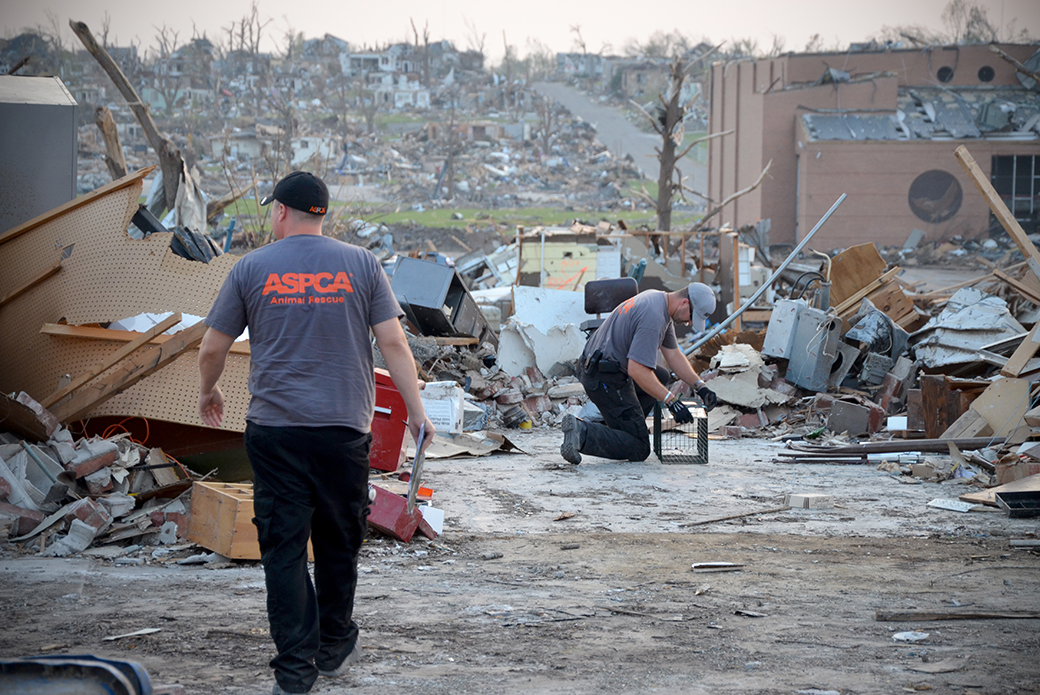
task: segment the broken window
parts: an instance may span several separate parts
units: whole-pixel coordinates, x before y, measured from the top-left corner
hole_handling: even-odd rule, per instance
[[[1027,233],[1038,232],[1038,218],[1040,218],[1040,161],[1040,157],[1032,155],[1020,155],[1018,156],[993,156],[992,161],[991,180],[996,191]]]
[[[962,204],[962,187],[953,175],[943,170],[930,170],[919,175],[911,185],[908,195],[908,201],[911,209],[918,218],[926,222],[935,223],[943,222],[956,214]]]

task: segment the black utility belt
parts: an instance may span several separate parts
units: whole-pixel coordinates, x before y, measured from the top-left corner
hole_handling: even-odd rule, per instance
[[[622,373],[620,365],[616,362],[603,359],[603,355],[601,350],[596,350],[593,354],[585,358],[582,365],[586,374],[601,373]]]

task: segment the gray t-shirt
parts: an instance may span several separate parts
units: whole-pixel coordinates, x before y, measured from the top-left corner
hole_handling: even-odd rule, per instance
[[[616,362],[626,374],[629,358],[651,369],[656,367],[661,347],[670,349],[678,346],[674,330],[674,324],[668,313],[666,293],[658,290],[646,290],[620,304],[594,333],[584,348],[584,356],[592,355],[597,350],[602,350],[603,360]]]
[[[204,323],[226,334],[236,336],[248,325],[251,351],[249,389],[252,396],[246,420],[265,426],[347,426],[362,432],[370,432],[375,396],[370,326],[403,315],[383,268],[369,251],[323,236],[298,234],[251,252],[232,267]]]

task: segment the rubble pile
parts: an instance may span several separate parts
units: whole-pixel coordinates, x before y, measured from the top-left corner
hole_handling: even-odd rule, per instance
[[[24,393],[15,399],[4,396],[9,408],[24,404],[41,415],[36,416],[48,432],[46,440],[33,443],[13,432],[0,433],[0,539],[37,544],[42,555],[61,557],[78,553],[93,545],[103,546],[128,541],[172,545],[187,536],[188,508],[185,497],[197,477],[163,452],[161,448],[150,448],[131,439],[125,432],[106,437],[77,438]]]

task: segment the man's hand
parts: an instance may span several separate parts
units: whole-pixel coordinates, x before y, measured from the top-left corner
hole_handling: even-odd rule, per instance
[[[416,443],[418,450],[425,450],[432,441],[436,428],[427,416],[422,419],[413,421],[410,417],[407,423],[408,428],[412,436]],[[423,442],[418,442],[419,431],[423,424],[425,424],[424,437]]]
[[[680,398],[676,397],[672,402],[668,404],[668,408],[676,422],[680,424],[688,423],[693,420],[693,416],[690,410]]]
[[[200,393],[199,404],[199,413],[202,420],[206,425],[215,428],[220,426],[222,422],[224,414],[224,399],[221,390],[216,386],[208,393]]]
[[[695,391],[703,404],[706,411],[710,411],[716,407],[718,402],[717,395],[706,386],[703,384]]]

